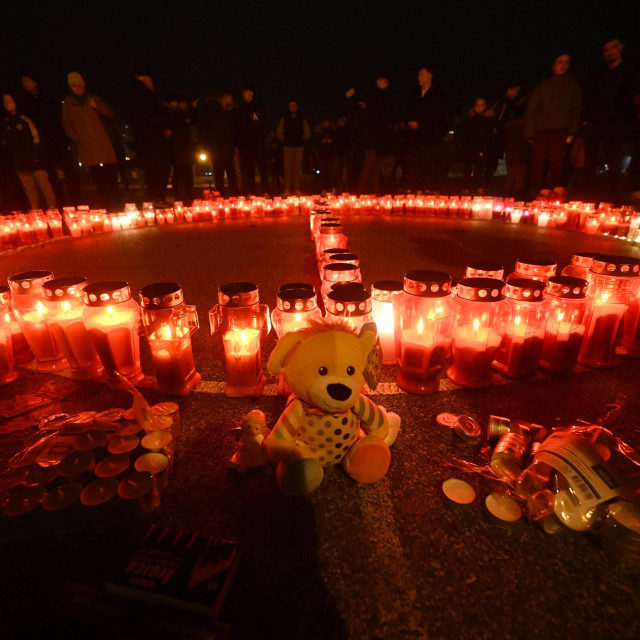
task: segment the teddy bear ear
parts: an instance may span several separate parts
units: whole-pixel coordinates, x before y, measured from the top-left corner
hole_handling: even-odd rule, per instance
[[[273,375],[279,375],[283,370],[284,366],[284,362],[287,357],[296,346],[302,342],[303,338],[296,332],[289,332],[280,338],[269,358],[267,365],[269,372]]]
[[[366,360],[369,354],[375,345],[377,336],[377,328],[374,322],[370,322],[363,325],[358,338],[363,348],[364,355]]]

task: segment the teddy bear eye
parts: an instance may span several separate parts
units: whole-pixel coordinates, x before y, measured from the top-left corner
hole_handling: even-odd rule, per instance
[[[328,371],[329,370],[325,367],[323,366],[318,369],[318,371],[319,375],[323,376],[327,375]]]
[[[351,376],[352,374],[353,376],[355,372],[355,368],[352,366],[348,366],[346,370],[347,374]]]

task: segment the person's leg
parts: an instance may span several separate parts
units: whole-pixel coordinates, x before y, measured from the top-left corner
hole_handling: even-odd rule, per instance
[[[242,190],[244,195],[252,195],[255,191],[255,169],[253,153],[248,150],[245,150],[240,153],[240,161],[242,185]]]
[[[564,187],[563,174],[563,170],[567,146],[566,139],[568,135],[566,131],[551,131],[548,137],[548,160],[550,176],[550,188]]]
[[[543,178],[543,172],[545,164],[548,142],[548,132],[538,132],[533,140],[531,154],[531,189],[535,196],[541,189]]]
[[[22,185],[25,194],[28,200],[31,209],[38,209],[39,205],[38,194],[33,173],[29,171],[18,171],[18,176]]]
[[[270,187],[268,173],[266,156],[266,152],[262,149],[258,149],[255,155],[255,162],[260,176],[261,186],[261,192],[266,193],[270,192]]]
[[[284,178],[284,190],[283,194],[285,197],[291,194],[292,182],[291,178],[292,174],[293,152],[293,147],[284,146],[283,149]]]
[[[437,188],[437,164],[436,149],[435,145],[428,145],[423,148],[422,159],[424,176],[423,189],[430,191],[432,191]]]
[[[120,193],[118,181],[118,164],[108,164],[103,167],[105,190],[105,194],[107,202],[108,211],[117,211],[120,207]]]
[[[80,192],[77,169],[77,166],[70,151],[65,148],[60,150],[57,156],[57,161],[64,174],[66,190],[68,197],[67,204],[74,206],[80,203]]]
[[[108,207],[108,195],[105,183],[104,166],[95,165],[90,167],[91,174],[94,185],[98,203],[100,207]]]
[[[227,175],[228,189],[228,196],[237,196],[239,193],[239,189],[235,164],[233,151],[224,156],[223,167]]]
[[[225,167],[224,156],[222,152],[218,151],[212,151],[214,181],[215,183],[215,189],[223,195],[225,192],[224,175]]]
[[[301,181],[301,177],[303,158],[303,147],[295,147],[293,157],[293,189],[296,194],[300,195],[301,191],[300,187]]]
[[[54,193],[52,185],[51,185],[47,171],[43,170],[36,170],[33,174],[38,186],[44,197],[48,209],[54,209],[57,207]]]

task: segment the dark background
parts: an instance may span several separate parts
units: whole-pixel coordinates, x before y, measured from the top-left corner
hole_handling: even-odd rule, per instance
[[[640,11],[636,2],[504,2],[439,2],[371,1],[221,2],[152,2],[132,0],[126,3],[91,0],[83,3],[57,2],[15,2],[3,8],[2,68],[0,78],[3,87],[16,87],[21,69],[31,69],[62,98],[66,89],[66,74],[73,69],[82,72],[90,88],[124,113],[133,69],[142,64],[152,68],[161,97],[169,90],[187,91],[192,98],[202,96],[207,90],[229,85],[238,94],[243,83],[251,82],[266,101],[273,119],[284,109],[289,98],[296,95],[310,118],[340,114],[345,104],[344,92],[351,87],[364,91],[375,82],[377,72],[388,70],[397,108],[403,111],[420,65],[426,60],[435,67],[435,80],[446,90],[453,112],[459,112],[479,94],[495,95],[512,77],[534,86],[548,69],[554,52],[563,47],[572,53],[571,71],[580,79],[601,63],[601,44],[619,33],[625,42],[625,58],[637,59],[638,47],[634,41],[640,32]]]

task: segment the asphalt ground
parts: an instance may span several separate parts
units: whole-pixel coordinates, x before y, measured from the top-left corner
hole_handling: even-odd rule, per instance
[[[201,327],[193,338],[196,363],[204,381],[189,397],[180,400],[182,428],[170,482],[152,519],[166,525],[241,542],[243,557],[221,618],[230,625],[232,638],[502,638],[637,637],[640,633],[638,574],[606,557],[596,538],[567,530],[550,536],[524,522],[502,527],[487,516],[482,503],[489,487],[478,477],[467,477],[479,495],[467,509],[451,508],[441,492],[442,481],[451,476],[464,477],[445,464],[453,456],[471,457],[475,452],[436,424],[434,415],[443,411],[486,419],[492,413],[550,426],[579,419],[596,420],[620,393],[626,394],[626,404],[611,426],[617,435],[640,446],[638,433],[640,362],[621,358],[616,369],[497,385],[485,390],[453,389],[422,397],[398,393],[389,384],[373,399],[402,417],[402,430],[393,448],[389,474],[376,485],[357,485],[338,467],[330,471],[318,491],[308,497],[288,498],[281,494],[269,469],[240,474],[226,467],[236,445],[231,432],[250,408],[262,408],[271,427],[284,407],[284,399],[274,394],[254,399],[229,399],[220,393],[224,376],[221,339],[209,335],[207,314],[221,283],[247,279],[258,283],[263,301],[273,306],[278,285],[292,281],[319,282],[306,218],[225,221],[149,228],[55,242],[0,256],[0,276],[28,269],[51,269],[56,276],[85,275],[92,281],[126,279],[135,291],[153,281],[176,280],[182,283],[187,302],[198,305]],[[32,637],[36,634],[119,637],[203,637],[187,627],[200,625],[193,616],[176,628],[165,622],[166,611],[113,611],[105,600],[89,598],[126,559],[129,546],[144,525],[115,513],[107,519],[82,514],[63,521],[0,521],[2,571],[0,608],[7,637]],[[565,265],[575,250],[636,255],[639,249],[619,240],[528,226],[463,220],[358,217],[343,220],[350,247],[360,257],[364,280],[400,279],[406,270],[424,268],[447,270],[459,278],[469,260],[500,261],[510,271],[517,256],[553,257]],[[128,394],[97,382],[74,383],[78,393],[62,403],[66,411],[131,406]],[[0,389],[0,401],[33,391],[55,376],[22,369],[19,380]],[[0,467],[20,448],[29,431],[0,435]],[[151,402],[169,399],[148,388],[142,391]],[[393,383],[395,367],[384,367],[382,382]],[[275,342],[272,335],[262,343],[265,361]]]

